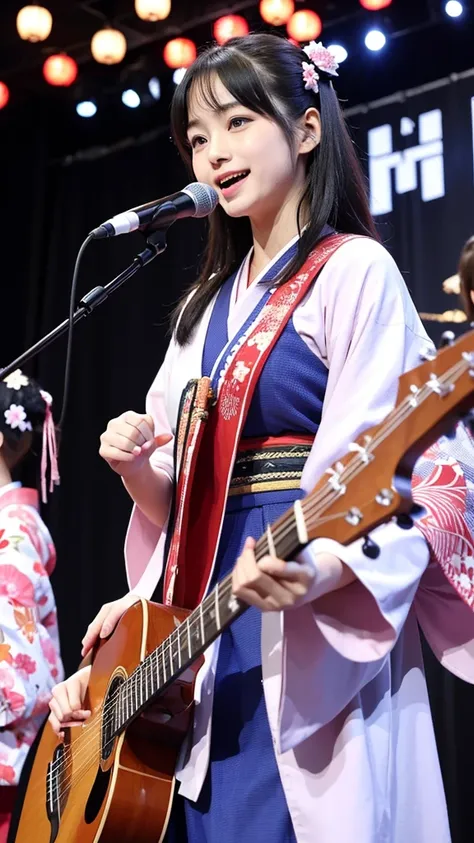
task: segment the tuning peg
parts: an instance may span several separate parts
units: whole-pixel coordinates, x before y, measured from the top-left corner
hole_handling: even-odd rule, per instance
[[[420,352],[420,358],[427,362],[433,361],[437,356],[437,352],[434,346],[430,344],[423,347]]]
[[[362,548],[363,553],[369,558],[372,559],[376,559],[380,554],[380,547],[369,537],[371,536],[366,536]]]
[[[441,338],[439,344],[439,349],[450,346],[454,343],[455,339],[455,333],[451,330],[447,330],[442,333]]]
[[[401,529],[408,530],[412,528],[414,523],[412,517],[408,514],[401,513],[403,514],[398,515],[396,519],[397,524]]]

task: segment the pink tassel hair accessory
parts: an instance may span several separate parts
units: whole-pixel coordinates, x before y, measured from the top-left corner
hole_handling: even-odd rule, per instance
[[[52,397],[48,392],[41,390],[40,393],[46,404],[46,412],[43,427],[43,435],[41,465],[41,484],[42,500],[45,504],[47,500],[46,478],[48,457],[50,464],[50,477],[49,492],[52,493],[55,485],[59,485],[60,481],[60,477],[58,469],[56,433],[53,416],[51,408],[52,402]]]

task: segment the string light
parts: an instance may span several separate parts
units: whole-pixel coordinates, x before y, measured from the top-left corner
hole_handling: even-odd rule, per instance
[[[127,42],[125,37],[121,31],[107,27],[95,33],[91,41],[91,51],[94,58],[98,63],[109,65],[120,63],[123,59],[127,50]]]
[[[22,8],[18,13],[16,20],[17,29],[18,33],[22,39],[34,43],[44,41],[50,34],[52,27],[52,16],[48,9],[37,5],[29,5]]]
[[[74,59],[65,54],[56,54],[48,57],[44,63],[43,68],[43,74],[46,80],[50,85],[68,87],[76,80],[78,72],[78,66]]]
[[[219,18],[215,21],[213,29],[214,37],[218,44],[224,44],[232,38],[246,35],[249,31],[249,27],[247,21],[242,17],[238,15],[228,15]]]
[[[8,88],[6,84],[0,81],[0,109],[2,109],[6,106],[8,102],[10,97],[10,93]]]
[[[261,0],[260,5],[260,14],[263,20],[273,26],[281,26],[286,24],[291,17],[294,11],[294,0]]]
[[[361,6],[366,9],[370,11],[379,11],[391,5],[392,0],[359,0]]]
[[[154,22],[166,19],[169,16],[171,8],[171,0],[135,0],[135,10],[137,15],[143,20]]]
[[[197,54],[196,46],[194,42],[189,39],[183,38],[177,38],[168,42],[164,49],[163,57],[167,66],[174,69],[189,67],[195,59]]]
[[[299,42],[309,41],[315,39],[321,34],[322,28],[322,23],[321,19],[315,12],[306,9],[294,13],[288,22],[287,27],[287,31],[290,36]]]

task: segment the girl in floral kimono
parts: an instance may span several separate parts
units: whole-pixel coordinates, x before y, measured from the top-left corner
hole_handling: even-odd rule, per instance
[[[62,677],[55,601],[49,578],[55,566],[56,556],[50,533],[40,517],[38,492],[12,480],[12,475],[31,449],[35,434],[42,432],[44,439],[43,467],[50,447],[50,455],[54,457],[54,428],[51,411],[51,396],[17,369],[0,383],[0,843],[6,840],[20,773],[26,756],[47,711],[52,688]],[[52,480],[57,477],[53,467]]]
[[[130,594],[102,609],[84,637],[84,655],[97,637],[109,635],[123,611],[140,596],[151,598],[160,580],[164,602],[192,608],[231,570],[233,597],[251,606],[208,648],[196,684],[194,723],[176,771],[178,787],[167,840],[212,843],[256,840],[267,843],[449,843],[450,833],[421,656],[418,622],[444,665],[472,682],[474,615],[445,573],[447,559],[433,557],[421,526],[393,521],[372,531],[370,537],[345,546],[329,538],[305,544],[299,501],[365,429],[381,421],[394,406],[400,374],[418,365],[429,342],[397,267],[377,238],[367,204],[361,172],[332,85],[338,66],[329,52],[314,42],[304,49],[271,35],[252,35],[205,51],[187,72],[173,99],[172,124],[177,146],[197,179],[216,188],[220,204],[212,217],[203,269],[197,284],[180,309],[165,360],[148,394],[145,414],[128,411],[110,422],[102,437],[100,453],[121,477],[135,505],[125,545]],[[50,720],[57,731],[90,715],[80,707],[90,668],[85,668],[53,691]],[[299,538],[285,555],[279,535],[270,525],[293,505]],[[255,540],[266,533],[268,553],[256,555]],[[462,520],[463,496],[452,501],[452,512]],[[427,533],[438,526],[437,511],[429,511]],[[435,459],[422,478],[425,487],[436,469]]]

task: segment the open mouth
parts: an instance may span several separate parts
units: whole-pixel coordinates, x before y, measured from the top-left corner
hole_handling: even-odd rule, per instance
[[[219,187],[223,190],[227,189],[231,187],[241,181],[248,176],[250,170],[246,170],[234,174],[219,180]]]

